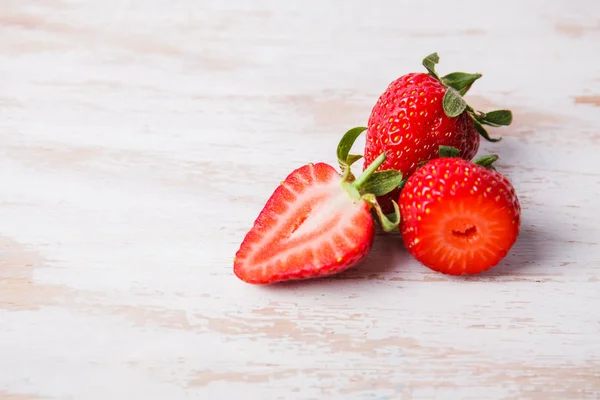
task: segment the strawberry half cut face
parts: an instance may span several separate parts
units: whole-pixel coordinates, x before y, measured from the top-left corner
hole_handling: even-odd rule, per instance
[[[234,259],[234,274],[242,281],[253,284],[262,284],[327,276],[344,271],[364,259],[371,249],[375,231],[372,210],[374,210],[383,229],[389,232],[397,229],[400,221],[398,204],[394,202],[394,217],[390,220],[384,213],[375,198],[398,188],[402,181],[402,173],[397,171],[375,172],[388,155],[382,153],[356,180],[351,171],[351,164],[361,157],[348,153],[356,139],[367,128],[359,127],[350,130],[342,137],[337,150],[337,157],[342,173],[325,163],[308,164],[293,171],[277,188],[266,203],[250,230],[246,235]]]
[[[408,251],[420,262],[433,270],[451,275],[476,274],[491,268],[498,264],[507,254],[516,241],[520,228],[520,205],[514,188],[506,178],[494,170],[459,158],[438,158],[424,165],[409,178],[400,196],[400,205],[402,212],[401,234]]]
[[[292,172],[276,189],[257,218],[252,229],[248,232],[236,256],[233,272],[242,280],[248,283],[259,284],[271,283],[284,280],[301,279],[331,275],[342,271],[362,260],[371,249],[374,235],[374,224],[368,203],[361,199],[353,200],[342,186],[342,176],[330,165],[323,163],[306,165]]]

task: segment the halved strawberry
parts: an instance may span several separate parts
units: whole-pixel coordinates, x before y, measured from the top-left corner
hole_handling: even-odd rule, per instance
[[[304,279],[329,275],[343,271],[361,261],[369,252],[372,246],[374,234],[374,222],[370,211],[374,207],[385,230],[394,230],[398,224],[398,207],[395,202],[396,218],[392,222],[384,216],[376,200],[376,195],[385,194],[398,186],[403,178],[400,172],[374,173],[385,159],[385,153],[379,158],[356,180],[350,172],[350,166],[358,157],[347,154],[355,139],[365,128],[348,131],[338,146],[338,157],[343,173],[339,173],[331,166],[325,163],[309,164],[296,169],[279,185],[261,211],[252,228],[246,235],[236,255],[234,262],[234,274],[243,281],[254,284],[264,284],[287,280]]]
[[[483,157],[474,163],[458,158],[458,150],[454,149],[456,153],[451,157],[445,157],[432,160],[417,170],[407,181],[401,193],[399,202],[402,214],[401,232],[406,246],[410,254],[423,264],[433,270],[452,275],[476,274],[495,266],[506,256],[518,237],[520,226],[520,206],[514,188],[505,177],[489,167],[498,156]]]

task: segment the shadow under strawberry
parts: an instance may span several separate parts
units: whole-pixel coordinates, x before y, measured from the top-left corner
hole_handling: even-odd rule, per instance
[[[346,280],[350,279],[359,280],[385,280],[389,278],[389,275],[398,273],[412,262],[412,258],[408,253],[404,247],[401,235],[397,232],[390,232],[386,233],[379,227],[376,235],[373,247],[370,253],[362,262],[340,274],[330,277],[334,280],[337,279]]]
[[[388,233],[383,233],[382,229],[378,227],[376,237],[371,251],[365,259],[346,270],[338,274],[314,278],[309,280],[294,280],[278,282],[268,285],[258,287],[264,290],[277,290],[281,289],[288,290],[297,288],[320,287],[342,286],[359,281],[382,281],[389,280],[391,275],[395,276],[410,265],[414,261],[403,245],[402,238],[398,232]]]
[[[543,226],[525,219],[522,223],[520,234],[517,240],[508,255],[495,267],[476,276],[464,277],[470,280],[493,280],[499,277],[511,276],[517,279],[524,276],[537,276],[542,277],[549,274],[554,275],[562,272],[563,266],[559,265],[551,265],[558,260],[557,256],[560,251],[561,247],[556,245],[557,242],[563,242],[568,239],[556,236],[560,230],[556,223],[552,223],[548,221],[543,222]],[[541,266],[545,271],[540,272]]]

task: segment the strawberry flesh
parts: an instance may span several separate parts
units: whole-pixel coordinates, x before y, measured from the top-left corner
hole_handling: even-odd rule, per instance
[[[431,269],[451,275],[476,274],[497,265],[506,255],[516,240],[519,233],[520,219],[520,206],[514,189],[507,179],[497,172],[458,158],[441,158],[432,161],[419,169],[407,182],[400,196],[400,205],[402,216],[401,230],[405,244],[411,254],[420,262]]]
[[[349,194],[342,187],[342,176],[331,166],[324,163],[306,165],[292,172],[275,191],[267,202],[240,246],[234,262],[234,272],[238,278],[248,283],[257,284],[264,284],[287,280],[312,278],[334,274],[343,271],[363,259],[371,249],[374,235],[374,225],[368,203],[363,200],[352,200]]]

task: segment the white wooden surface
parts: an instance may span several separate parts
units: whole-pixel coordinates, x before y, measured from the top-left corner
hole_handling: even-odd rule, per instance
[[[0,398],[4,400],[59,399],[326,399],[600,399],[600,58],[600,4],[592,1],[466,2],[200,0],[0,0]],[[523,207],[522,236],[502,265],[476,278],[451,278],[430,271],[414,262],[401,247],[397,236],[379,236],[367,263],[332,279],[265,287],[246,286],[232,275],[232,256],[274,187],[293,169],[309,161],[335,162],[335,144],[347,128],[366,123],[371,106],[390,81],[408,71],[421,71],[420,59],[434,50],[440,52],[442,73],[460,70],[484,72],[467,99],[477,108],[510,107],[516,119],[512,127],[492,132],[505,138],[497,145],[483,144],[480,154],[495,151],[501,156],[500,169],[513,180]]]

